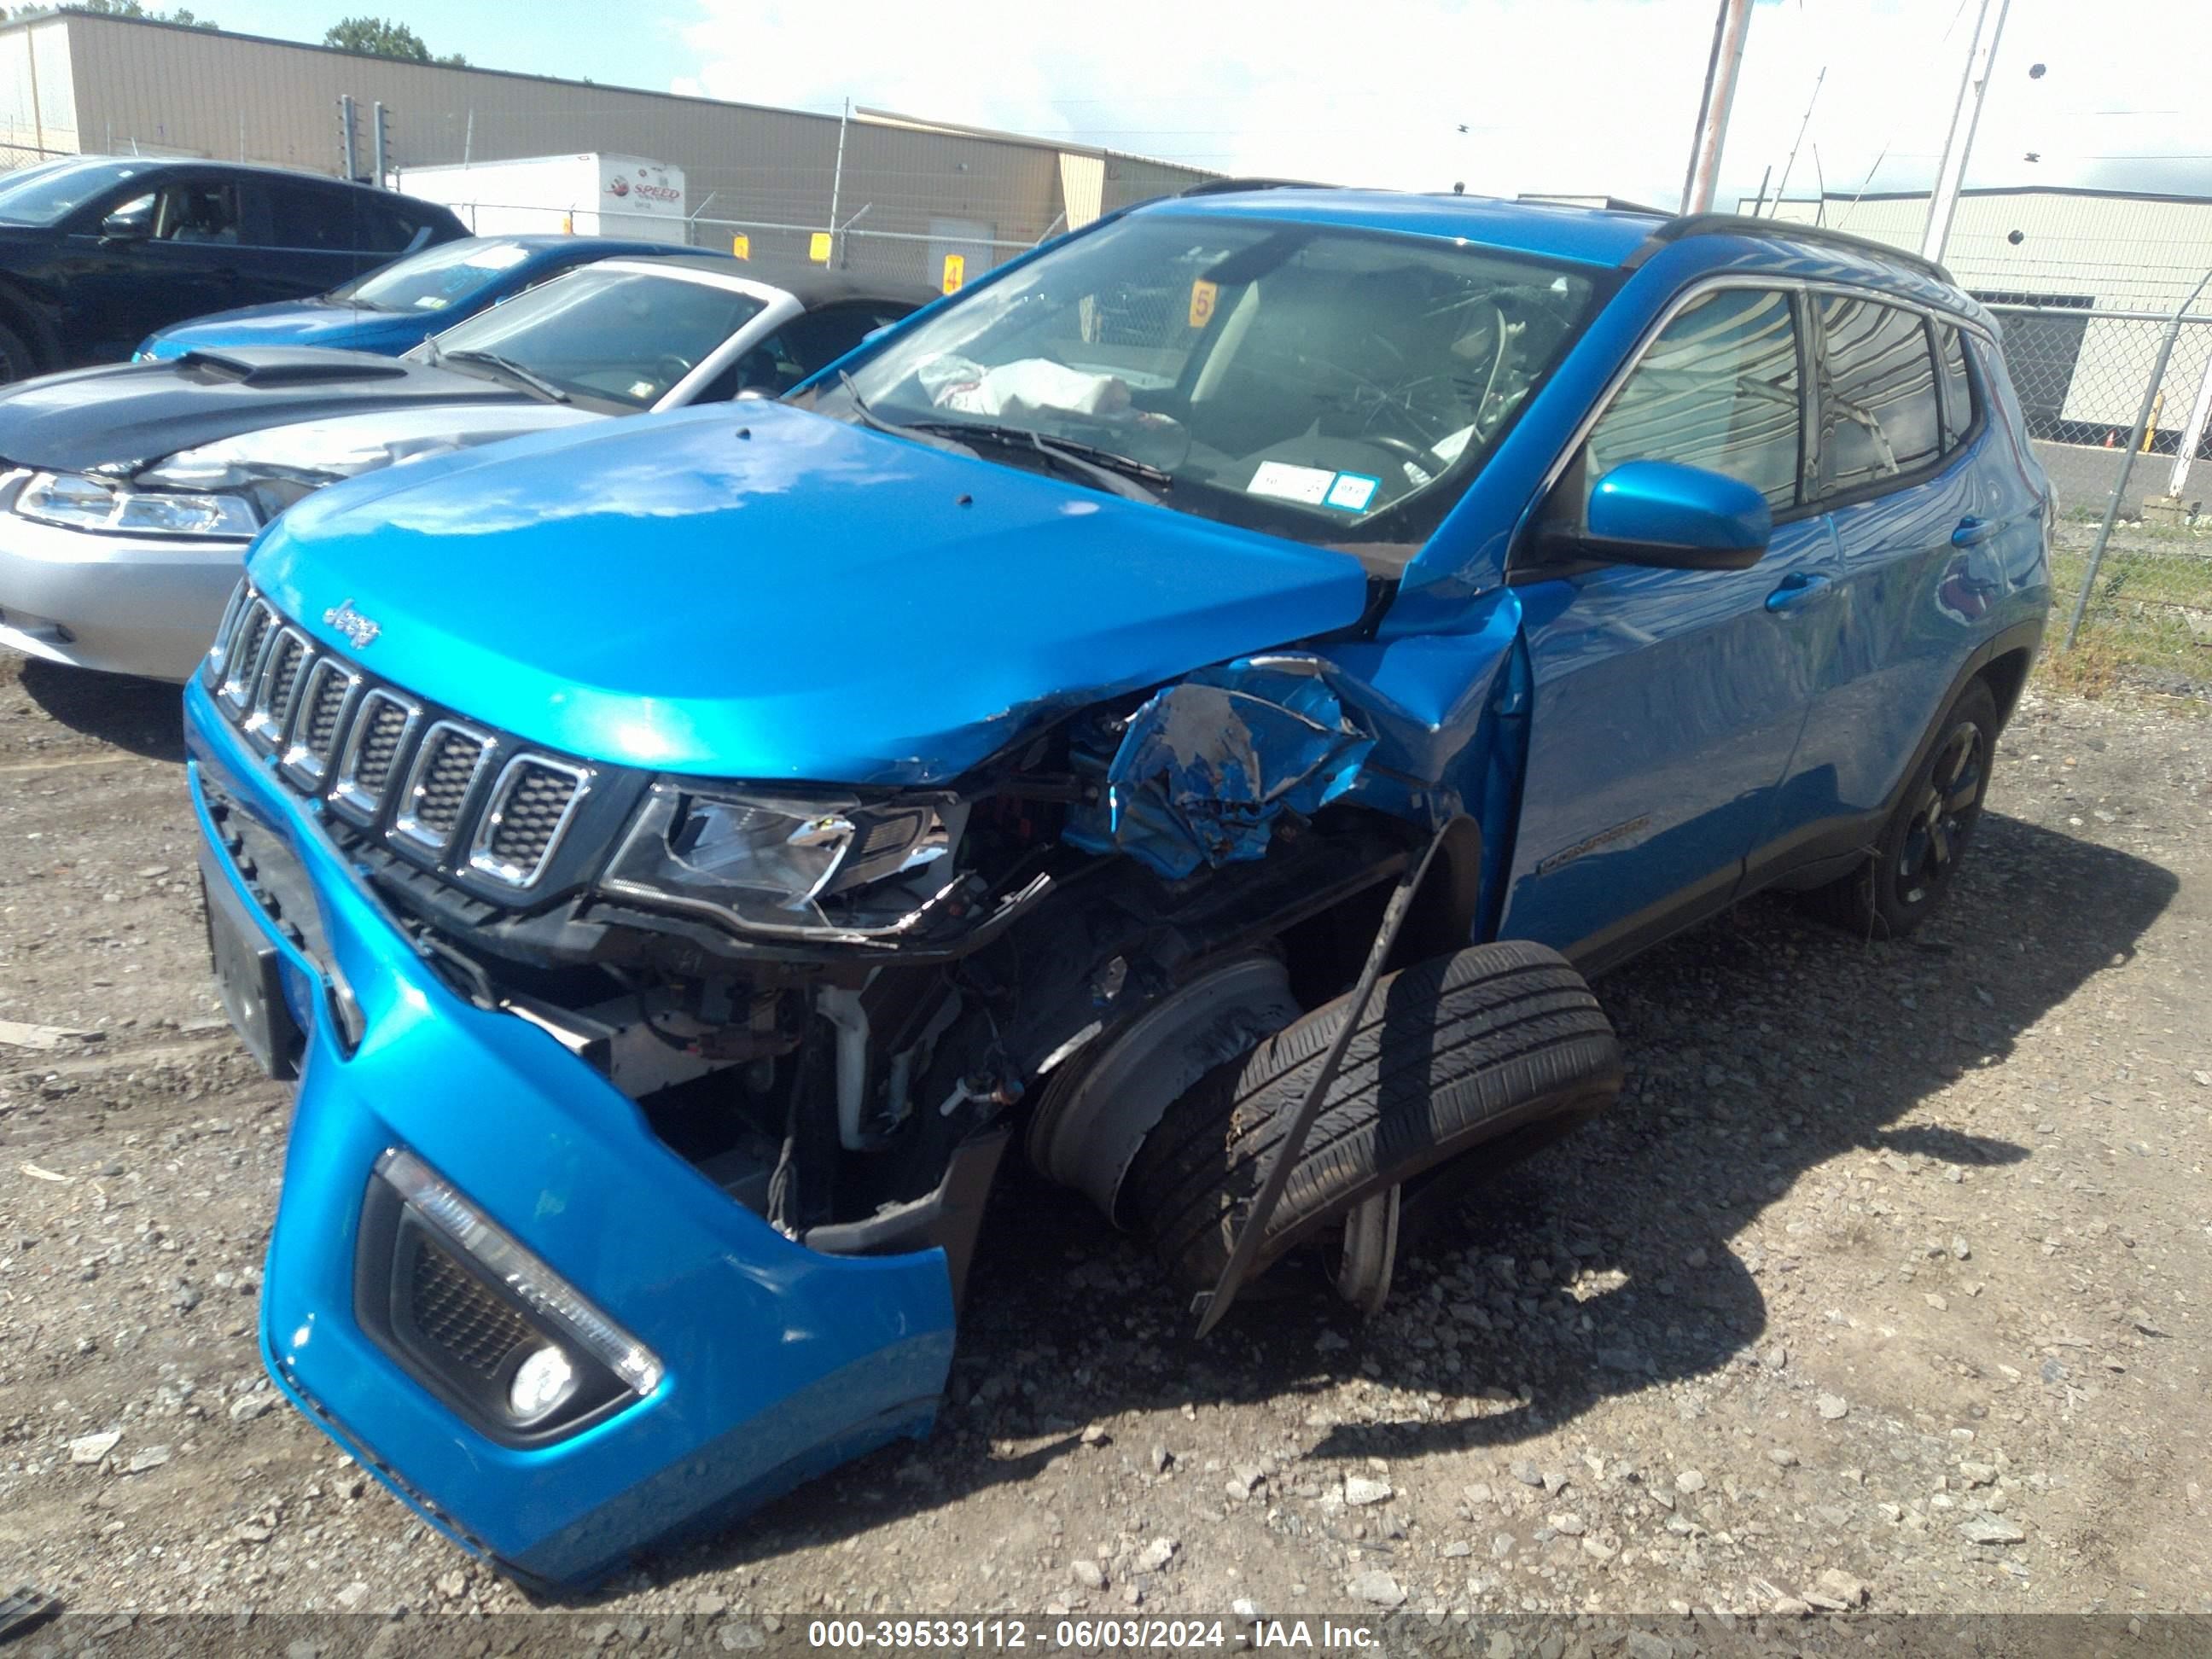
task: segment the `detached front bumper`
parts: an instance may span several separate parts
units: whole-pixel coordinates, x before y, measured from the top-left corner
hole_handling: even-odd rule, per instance
[[[280,788],[195,680],[185,693],[191,779],[213,911],[244,912],[254,932],[246,950],[275,983],[277,1063],[296,1055],[300,1094],[261,1298],[262,1341],[268,1369],[296,1404],[434,1526],[526,1578],[556,1583],[588,1582],[666,1534],[728,1519],[843,1460],[930,1426],[952,1355],[954,1299],[943,1251],[867,1258],[827,1256],[795,1244],[725,1194],[655,1138],[634,1104],[534,1025],[463,1002],[420,960],[297,799]],[[387,1329],[378,1298],[392,1282],[391,1228],[377,1221],[378,1160],[395,1147],[418,1158],[658,1359],[663,1370],[647,1395],[626,1394],[575,1431],[526,1445],[487,1431]],[[243,818],[252,847],[232,852]]]
[[[245,542],[104,535],[40,523],[13,513],[0,499],[0,645],[64,665],[176,681],[186,679],[208,651],[230,594],[238,583]]]

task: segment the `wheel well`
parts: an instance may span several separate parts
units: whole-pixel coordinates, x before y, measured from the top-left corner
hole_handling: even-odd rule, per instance
[[[2030,648],[2022,647],[1997,657],[1983,668],[1978,676],[1989,684],[1997,704],[2000,730],[2007,723],[2022,690],[2034,655]]]
[[[16,334],[32,354],[33,372],[44,374],[58,365],[60,353],[49,329],[13,289],[0,284],[0,324]]]
[[[1460,817],[1446,827],[1445,839],[1414,897],[1386,967],[1392,971],[1471,944],[1479,908],[1482,852],[1480,830],[1472,818]],[[1303,1005],[1312,1008],[1340,994],[1357,978],[1374,941],[1395,881],[1385,879],[1286,929],[1282,939],[1295,993]]]

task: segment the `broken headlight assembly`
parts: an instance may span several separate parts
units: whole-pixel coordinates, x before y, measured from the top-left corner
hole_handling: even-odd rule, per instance
[[[951,798],[896,798],[868,803],[849,796],[789,797],[663,781],[654,783],[623,836],[599,884],[602,891],[658,907],[701,913],[741,932],[810,937],[865,937],[902,931],[957,884],[951,857],[968,810]]]
[[[69,528],[108,533],[247,539],[258,532],[264,520],[255,502],[235,492],[146,490],[83,475],[41,472],[32,477],[14,501],[15,510],[23,517]]]

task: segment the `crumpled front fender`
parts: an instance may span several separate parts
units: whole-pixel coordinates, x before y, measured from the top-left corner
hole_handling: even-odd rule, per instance
[[[954,1304],[943,1251],[863,1259],[831,1257],[800,1247],[726,1196],[657,1139],[635,1105],[535,1026],[462,1001],[416,956],[321,830],[223,720],[197,683],[185,695],[192,794],[213,868],[259,922],[265,915],[228,854],[209,808],[216,794],[274,834],[313,889],[326,967],[269,925],[262,932],[280,951],[289,1005],[308,1014],[298,1101],[262,1294],[262,1340],[270,1370],[296,1403],[434,1526],[527,1578],[552,1583],[589,1582],[649,1543],[736,1515],[847,1458],[930,1426],[952,1356]],[[458,1416],[367,1329],[355,1310],[364,1205],[377,1158],[393,1146],[410,1150],[658,1357],[665,1370],[655,1388],[568,1437],[526,1448],[495,1443]],[[359,1042],[349,1052],[322,988],[340,976],[360,1008]]]

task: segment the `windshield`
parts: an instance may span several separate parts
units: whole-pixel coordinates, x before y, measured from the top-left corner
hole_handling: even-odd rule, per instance
[[[148,160],[93,161],[70,161],[48,162],[0,177],[0,222],[33,225],[51,225],[111,187],[160,165]]]
[[[514,243],[471,240],[445,244],[397,261],[332,290],[327,297],[332,301],[389,313],[434,313],[450,308],[529,258],[529,250]]]
[[[821,413],[959,434],[960,427],[1012,428],[1083,447],[1090,459],[1140,463],[1167,506],[1318,543],[1419,543],[1456,499],[1538,380],[1558,360],[1582,324],[1594,284],[1579,271],[1459,244],[1304,224],[1208,219],[1177,213],[1133,216],[1069,243],[915,329],[812,400]],[[1048,465],[1050,457],[1000,441],[978,448],[990,458]]]
[[[763,301],[717,283],[596,265],[570,272],[435,335],[418,353],[453,358],[473,351],[503,358],[567,393],[635,409],[648,408],[764,308]]]

